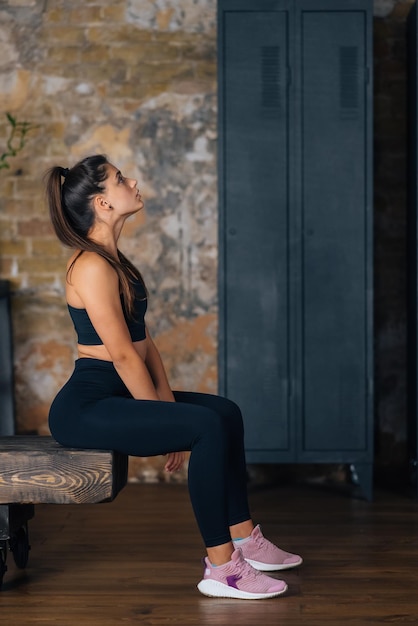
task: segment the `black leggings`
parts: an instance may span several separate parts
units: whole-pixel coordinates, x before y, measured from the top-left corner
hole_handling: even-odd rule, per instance
[[[111,362],[88,358],[76,360],[73,374],[55,398],[50,409],[49,422],[51,433],[58,442],[65,446],[98,449],[109,449],[130,455],[143,457],[161,455],[177,451],[191,451],[189,466],[189,490],[194,513],[206,547],[212,547],[230,541],[229,526],[250,519],[247,497],[245,459],[242,416],[239,407],[228,399],[213,395],[185,392],[174,392],[176,403],[133,399]]]

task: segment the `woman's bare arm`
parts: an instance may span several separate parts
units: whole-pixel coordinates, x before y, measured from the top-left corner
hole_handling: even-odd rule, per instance
[[[151,376],[160,400],[168,402],[176,402],[169,384],[166,372],[159,352],[152,339],[147,328],[147,352],[145,361]],[[165,470],[170,473],[180,470],[183,465],[187,455],[182,451],[168,453],[165,466]]]
[[[162,401],[175,402],[174,397],[170,387],[165,369],[159,352],[153,341],[148,329],[146,329],[147,343],[147,350],[145,362],[159,397]]]

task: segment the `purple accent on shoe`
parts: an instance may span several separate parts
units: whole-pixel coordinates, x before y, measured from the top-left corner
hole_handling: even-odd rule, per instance
[[[287,584],[283,581],[271,578],[254,569],[243,557],[241,550],[237,549],[232,553],[230,561],[213,569],[207,557],[205,558],[206,568],[202,579],[198,585],[199,591],[205,595],[212,597],[234,598],[241,599],[260,599],[276,597],[286,592],[287,588]]]
[[[228,586],[238,589],[237,584],[236,584],[242,577],[243,576],[232,575],[231,576],[227,576],[226,579]]]

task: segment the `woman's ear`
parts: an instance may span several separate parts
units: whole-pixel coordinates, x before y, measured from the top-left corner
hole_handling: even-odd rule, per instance
[[[94,209],[97,211],[103,211],[103,210],[107,211],[112,209],[113,208],[107,200],[102,196],[98,195],[99,196],[95,196],[93,203]]]

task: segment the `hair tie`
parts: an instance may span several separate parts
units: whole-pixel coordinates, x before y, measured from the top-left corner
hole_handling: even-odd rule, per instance
[[[69,170],[68,168],[61,168],[61,176],[65,178],[66,178],[67,174],[68,174]]]

